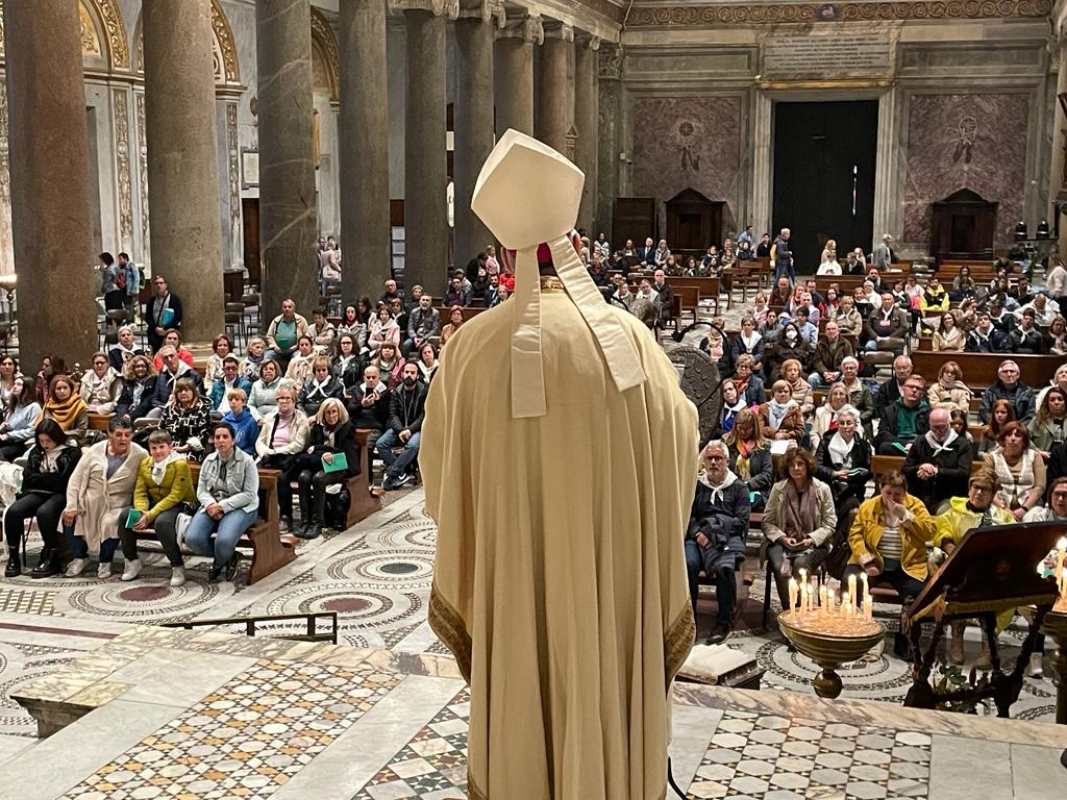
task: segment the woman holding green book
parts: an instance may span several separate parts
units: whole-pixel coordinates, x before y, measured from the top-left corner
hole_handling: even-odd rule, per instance
[[[321,405],[310,428],[307,446],[299,457],[297,465],[302,524],[298,530],[293,531],[294,535],[306,539],[313,539],[319,536],[325,523],[326,488],[333,484],[340,483],[358,474],[360,462],[354,427],[342,401],[335,398],[328,398]]]

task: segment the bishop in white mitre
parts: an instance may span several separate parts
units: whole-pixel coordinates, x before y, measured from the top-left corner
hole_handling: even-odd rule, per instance
[[[687,588],[683,541],[697,468],[698,431],[696,410],[681,392],[676,371],[652,335],[636,318],[605,303],[568,237],[577,215],[585,175],[559,153],[528,136],[508,130],[491,153],[476,184],[472,208],[505,248],[517,251],[516,292],[512,299],[467,321],[449,341],[429,393],[420,456],[428,512],[439,527],[429,619],[433,629],[454,654],[471,690],[468,791],[472,800],[659,800],[665,796],[671,682],[691,648],[695,628]]]

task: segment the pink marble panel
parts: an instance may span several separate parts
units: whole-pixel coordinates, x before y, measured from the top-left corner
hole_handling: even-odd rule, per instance
[[[712,200],[727,202],[727,218],[732,220],[739,206],[739,180],[741,160],[741,117],[742,100],[741,96],[708,96],[704,97],[645,97],[636,99],[633,105],[633,190],[635,196],[654,197],[663,202],[690,187]]]
[[[929,243],[931,219],[930,204],[964,188],[972,190],[988,201],[999,203],[995,243],[1004,244],[1011,242],[1013,225],[1023,217],[1027,129],[1030,100],[1029,95],[1018,93],[990,94],[913,95],[910,102],[906,159],[903,240],[924,245]]]

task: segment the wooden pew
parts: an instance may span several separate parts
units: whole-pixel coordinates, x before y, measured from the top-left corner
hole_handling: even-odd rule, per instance
[[[264,578],[297,558],[293,541],[281,538],[279,526],[278,481],[281,474],[278,470],[259,468],[257,472],[259,476],[259,498],[258,519],[245,533],[237,543],[238,547],[252,550],[252,560],[248,573],[247,583],[250,585]],[[199,464],[190,462],[193,484],[197,484],[200,468]],[[138,532],[138,538],[155,538],[153,531]]]
[[[350,502],[345,522],[346,529],[351,527],[382,508],[381,498],[371,494],[371,457],[368,445],[368,441],[371,431],[367,429],[356,429],[355,434],[361,453],[360,473],[356,476],[348,479],[346,486],[350,496]]]
[[[721,282],[719,277],[689,277],[679,276],[669,278],[668,283],[677,291],[678,288],[689,287],[697,289],[701,299],[707,298],[718,299],[721,287]]]
[[[1021,381],[1036,390],[1049,384],[1056,370],[1063,362],[1063,356],[1047,355],[1023,355],[992,353],[973,353],[959,352],[945,353],[917,350],[910,354],[915,370],[930,382],[936,380],[941,364],[947,360],[952,360],[959,364],[963,372],[963,381],[975,392],[981,391],[996,382],[998,368],[1001,362],[1010,359],[1019,364]]]
[[[889,456],[876,454],[871,456],[871,470],[875,479],[876,486],[878,486],[883,478],[892,472],[901,471],[906,460],[905,456]],[[972,464],[972,475],[979,471],[983,464],[983,458],[976,456]],[[985,426],[971,426],[972,434],[977,440]],[[974,428],[978,428],[978,433],[974,434]]]
[[[88,426],[90,430],[97,430],[106,432],[111,419],[113,418],[114,414],[105,414],[89,413],[88,418]]]
[[[467,322],[479,313],[488,310],[486,307],[478,306],[464,306],[460,307],[464,322]],[[435,303],[434,307],[438,310],[440,317],[440,323],[442,327],[449,323],[450,308]]]
[[[672,280],[670,285],[674,294],[674,298],[679,302],[679,314],[685,309],[696,311],[700,298],[700,292],[698,288],[689,286],[682,286],[678,285]]]

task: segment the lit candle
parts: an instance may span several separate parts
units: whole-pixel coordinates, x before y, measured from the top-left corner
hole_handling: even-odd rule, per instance
[[[847,612],[850,605],[850,595],[848,591],[842,592],[841,602],[841,606],[840,610],[841,616],[847,616]]]
[[[870,597],[868,582],[868,576],[866,572],[862,572],[861,575],[863,594],[866,603],[866,598]]]
[[[864,619],[868,621],[873,621],[873,602],[871,597],[869,594],[864,596],[863,605]]]
[[[795,578],[790,577],[788,584],[789,607],[792,611],[793,616],[795,619],[797,612],[797,605],[799,589],[799,586]]]
[[[825,586],[821,586],[819,590],[819,599],[820,611],[824,614],[827,610],[828,603],[827,598],[827,590]]]

